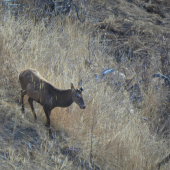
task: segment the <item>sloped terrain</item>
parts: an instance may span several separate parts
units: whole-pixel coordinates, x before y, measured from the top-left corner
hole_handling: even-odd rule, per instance
[[[109,169],[130,169],[169,169],[170,148],[169,143],[170,126],[169,113],[169,75],[170,71],[169,62],[170,14],[169,10],[170,4],[169,0],[114,0],[99,0],[75,1],[71,2],[67,12],[63,13],[48,8],[47,1],[35,1],[20,0],[12,3],[10,12],[2,2],[0,9],[1,20],[0,31],[0,120],[0,141],[0,161],[2,169]],[[19,71],[28,68],[35,68],[46,79],[60,89],[69,89],[71,82],[76,86],[79,80],[83,79],[84,97],[87,109],[81,110],[75,103],[67,108],[56,108],[52,110],[51,121],[54,139],[49,139],[48,130],[45,126],[46,117],[42,108],[39,104],[33,103],[39,120],[35,121],[26,97],[24,99],[26,111],[25,115],[21,113],[20,98],[20,86],[18,80]],[[59,9],[56,3],[55,8]],[[21,5],[16,7],[16,3]]]

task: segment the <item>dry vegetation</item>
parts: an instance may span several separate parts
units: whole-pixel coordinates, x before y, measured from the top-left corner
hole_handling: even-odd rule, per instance
[[[170,36],[170,14],[168,10],[170,6],[169,0],[117,0],[113,1],[99,0],[84,1],[75,1],[80,10],[80,17],[85,17],[85,22],[81,23],[77,18],[75,10],[61,22],[61,17],[47,14],[38,15],[30,12],[33,7],[29,7],[15,17],[4,11],[4,6],[0,8],[0,76],[0,169],[18,169],[22,170],[31,169],[95,169],[120,170],[124,169],[131,170],[143,169],[150,170],[160,169],[165,170],[170,169],[169,157],[170,151],[169,86],[159,78],[152,78],[153,74],[160,72],[168,77],[170,70],[169,48]],[[69,89],[71,82],[77,84],[79,80],[83,79],[84,97],[86,109],[82,110],[74,103],[68,108],[54,108],[51,114],[52,127],[55,140],[50,140],[48,136],[48,130],[45,126],[46,117],[41,106],[34,103],[38,119],[36,123],[25,96],[26,114],[22,115],[19,101],[20,93],[20,86],[18,82],[19,72],[26,68],[35,68],[46,79],[60,89]],[[111,68],[125,75],[125,80],[120,80],[110,73],[104,77],[99,76],[98,80],[94,79],[106,68]],[[19,3],[27,4],[26,0]]]

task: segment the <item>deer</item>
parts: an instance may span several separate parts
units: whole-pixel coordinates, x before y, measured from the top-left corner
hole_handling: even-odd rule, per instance
[[[82,80],[79,81],[78,86],[79,87],[74,87],[73,83],[71,83],[71,89],[63,90],[58,89],[55,87],[49,82],[42,77],[39,73],[39,72],[34,69],[25,69],[20,72],[19,76],[19,80],[21,87],[21,99],[20,97],[21,105],[21,109],[22,113],[25,113],[24,106],[24,96],[28,94],[28,102],[30,106],[34,116],[35,120],[37,120],[37,116],[33,106],[33,101],[37,102],[38,103],[42,106],[45,113],[47,119],[46,124],[46,125],[49,129],[49,137],[53,139],[52,132],[52,131],[50,127],[50,114],[52,109],[56,107],[69,107],[74,101],[81,109],[85,109],[86,107],[84,102],[82,93],[83,89],[82,84]]]

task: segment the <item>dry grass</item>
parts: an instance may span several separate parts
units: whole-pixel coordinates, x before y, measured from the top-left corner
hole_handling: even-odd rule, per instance
[[[16,20],[10,16],[5,15],[5,20],[1,20],[0,31],[0,112],[0,132],[1,136],[0,153],[0,161],[2,169],[90,169],[88,162],[92,161],[102,169],[125,169],[129,170],[136,169],[156,169],[156,165],[169,154],[169,109],[167,95],[169,88],[161,83],[161,80],[151,79],[151,77],[155,72],[160,71],[164,74],[169,73],[168,60],[164,63],[164,59],[168,53],[168,46],[166,45],[169,41],[170,30],[150,22],[153,19],[148,19],[151,14],[146,13],[133,4],[123,1],[116,1],[117,5],[116,9],[120,12],[119,16],[115,17],[112,12],[103,22],[92,24],[93,19],[98,15],[93,15],[95,10],[88,13],[93,18],[88,18],[85,23],[81,24],[74,16],[63,21],[63,27],[60,23],[61,18],[52,19],[47,25],[45,18],[35,25],[35,21],[30,19],[26,19],[22,16]],[[84,97],[87,108],[81,111],[75,103],[68,108],[54,108],[51,114],[52,127],[55,139],[51,141],[48,137],[48,131],[45,125],[46,118],[41,105],[35,104],[38,119],[37,123],[34,121],[33,116],[27,102],[27,98],[25,96],[26,112],[24,115],[21,114],[19,102],[20,88],[18,81],[19,72],[26,68],[33,68],[40,72],[43,77],[60,89],[69,89],[71,82],[77,85],[79,79],[83,79]],[[121,88],[116,85],[109,76],[104,79],[95,80],[95,75],[108,68],[113,68],[122,72],[126,75],[126,81],[131,77],[136,76],[131,83],[133,85],[142,79],[147,78],[147,81],[140,84],[140,94],[145,99],[141,103],[140,107],[135,103],[132,102],[132,97],[123,85]],[[102,0],[100,0],[102,10],[110,9],[106,2]],[[169,169],[169,163],[160,167],[164,170]],[[97,5],[95,1],[87,2],[88,6]],[[123,19],[124,14],[120,14],[124,9],[127,17]],[[135,12],[129,17],[132,6]],[[99,20],[101,20],[106,16],[99,14]],[[84,159],[84,163],[81,167],[80,159]],[[166,34],[165,42],[161,41]],[[107,2],[112,5],[112,0]],[[146,16],[142,20],[142,14]],[[147,121],[140,118],[145,117]],[[138,10],[138,16],[135,16]],[[134,94],[133,88],[131,93]]]

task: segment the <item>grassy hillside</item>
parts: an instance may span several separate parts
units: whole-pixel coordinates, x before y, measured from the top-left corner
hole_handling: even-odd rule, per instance
[[[170,149],[169,136],[170,132],[169,107],[169,85],[161,78],[151,78],[156,73],[160,73],[168,77],[170,72],[169,61],[169,44],[170,34],[169,9],[170,5],[168,0],[161,1],[157,0],[148,2],[147,0],[128,1],[124,0],[108,1],[104,0],[94,1],[74,1],[79,10],[79,16],[84,20],[82,24],[78,18],[74,7],[69,16],[63,18],[62,23],[60,15],[52,15],[40,13],[33,11],[34,4],[30,3],[25,9],[14,17],[1,5],[0,10],[0,106],[0,159],[1,169],[105,169],[109,170],[156,169],[168,170],[170,165],[169,160]],[[28,97],[24,98],[26,114],[21,114],[20,97],[20,85],[17,79],[20,71],[27,68],[37,69],[41,75],[59,89],[69,89],[72,83],[76,86],[81,78],[83,82],[83,97],[86,104],[86,110],[81,110],[75,103],[67,108],[56,108],[51,111],[51,124],[55,140],[48,137],[48,130],[45,126],[46,118],[42,107],[35,102],[34,105],[38,120],[34,122],[34,117],[27,101]],[[110,67],[116,71],[104,76],[100,75],[102,71]],[[29,4],[26,0],[19,3]]]

